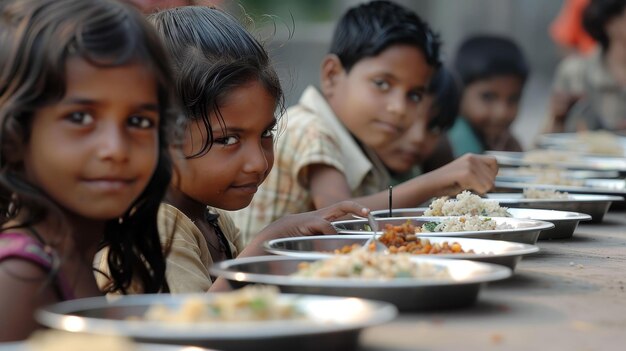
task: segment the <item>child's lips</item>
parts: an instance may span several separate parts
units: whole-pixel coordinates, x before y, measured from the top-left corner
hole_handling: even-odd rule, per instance
[[[83,182],[88,185],[88,186],[97,190],[108,192],[124,190],[128,188],[132,184],[134,180],[129,178],[104,177],[102,178],[95,178],[83,179]]]
[[[401,133],[401,128],[395,124],[379,120],[375,120],[374,123],[375,127],[384,132],[388,134],[396,135]]]
[[[258,188],[258,183],[247,183],[249,184],[232,185],[231,188],[236,189],[234,190],[240,191],[245,193],[254,194],[257,192]]]

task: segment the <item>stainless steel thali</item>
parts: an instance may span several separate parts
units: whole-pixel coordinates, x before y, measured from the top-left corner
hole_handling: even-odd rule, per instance
[[[196,347],[183,346],[173,345],[167,345],[144,343],[136,343],[132,349],[132,351],[216,351],[218,350]],[[0,351],[41,351],[34,348],[24,341],[19,341],[21,342],[0,343]],[[71,348],[67,351],[72,351],[76,349]],[[110,350],[113,351],[127,351],[125,350]]]
[[[492,219],[499,225],[504,223],[513,227],[509,229],[503,229],[476,231],[438,232],[426,232],[419,234],[419,236],[448,237],[461,237],[509,241],[530,244],[535,244],[539,236],[541,231],[554,228],[554,224],[547,222],[534,220],[503,217],[493,217]],[[364,234],[371,231],[367,220],[363,219],[350,220],[331,222],[339,234]],[[380,228],[383,228],[385,224],[400,225],[408,221],[417,226],[430,222],[439,222],[450,217],[395,217],[393,218],[376,218]]]
[[[506,166],[528,166],[539,165],[570,169],[587,170],[610,171],[617,171],[621,174],[626,174],[626,158],[613,157],[585,156],[572,154],[572,156],[563,160],[558,161],[549,159],[547,156],[545,160],[531,160],[525,159],[525,152],[487,151],[487,154],[494,156],[497,160],[498,164]]]
[[[255,350],[259,351],[282,350],[356,349],[359,332],[364,328],[390,321],[397,315],[397,309],[389,303],[353,298],[344,298],[325,296],[280,294],[279,298],[282,302],[293,303],[297,309],[304,313],[305,318],[299,319],[264,321],[206,323],[189,323],[181,324],[139,320],[128,320],[129,317],[142,316],[149,307],[155,304],[159,304],[174,308],[181,306],[190,295],[173,295],[160,294],[127,296],[111,301],[103,297],[67,301],[44,308],[36,313],[37,320],[44,325],[56,329],[107,335],[111,334],[128,336],[139,341],[212,347],[226,351]],[[215,298],[215,294],[192,295],[207,301]]]
[[[430,243],[458,242],[465,251],[472,250],[476,253],[448,254],[424,255],[425,257],[459,259],[465,259],[474,261],[501,264],[513,270],[523,256],[538,252],[539,248],[533,245],[494,240],[446,237],[429,237]],[[321,259],[334,256],[333,250],[355,244],[363,245],[372,235],[325,235],[275,239],[264,243],[265,250],[274,254],[299,258]]]
[[[518,191],[522,191],[527,188],[546,189],[571,193],[592,194],[626,196],[626,180],[622,179],[584,179],[582,185],[571,185],[549,184],[545,184],[529,182],[524,178],[508,177],[504,179],[497,177],[495,183],[496,188],[503,189],[514,189]]]
[[[575,212],[540,209],[518,208],[509,208],[508,210],[512,218],[530,219],[544,221],[553,223],[555,227],[551,229],[544,230],[540,233],[539,240],[552,239],[559,239],[568,238],[572,236],[580,221],[586,221],[591,220],[591,216],[587,214]],[[400,217],[414,217],[423,215],[427,208],[422,207],[418,208],[414,208],[392,209],[393,216]],[[371,211],[375,217],[389,217],[389,210]]]
[[[412,261],[431,264],[438,269],[447,269],[450,273],[450,279],[399,278],[387,280],[347,278],[309,278],[292,276],[298,269],[300,262],[312,262],[316,260],[282,256],[258,256],[219,262],[210,268],[210,274],[226,278],[234,288],[251,283],[276,285],[284,292],[357,297],[393,303],[399,310],[427,310],[465,307],[475,302],[482,286],[487,282],[508,278],[512,273],[510,269],[501,265],[462,260],[425,258],[413,256]]]
[[[625,200],[619,196],[582,194],[569,194],[568,199],[525,199],[522,193],[488,193],[486,198],[497,200],[502,206],[520,208],[527,208],[546,209],[577,212],[587,214],[591,216],[591,222],[601,222],[612,202]]]
[[[569,150],[579,152],[584,154],[613,156],[622,157],[626,155],[626,136],[622,136],[615,134],[610,134],[609,132],[595,136],[596,142],[602,142],[603,146],[598,149],[597,145],[593,145],[593,141],[584,137],[584,133],[551,133],[538,135],[536,139],[536,143],[540,148],[563,150]],[[593,139],[594,136],[590,135]],[[602,141],[598,139],[603,139]]]

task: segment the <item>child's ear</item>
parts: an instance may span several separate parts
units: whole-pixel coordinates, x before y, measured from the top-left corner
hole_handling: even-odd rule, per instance
[[[344,73],[344,69],[338,56],[333,54],[328,54],[322,62],[321,69],[321,89],[324,96],[328,98],[328,97],[332,96],[337,85],[338,81]]]

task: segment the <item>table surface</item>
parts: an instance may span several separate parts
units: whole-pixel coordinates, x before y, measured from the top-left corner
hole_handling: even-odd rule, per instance
[[[482,290],[475,305],[465,309],[439,312],[415,313],[401,313],[393,322],[365,330],[361,336],[360,343],[362,351],[441,350],[626,350],[626,212],[622,209],[608,212],[601,224],[580,224],[571,239],[539,241],[540,253],[525,257],[518,265],[513,277],[503,281],[490,284]]]

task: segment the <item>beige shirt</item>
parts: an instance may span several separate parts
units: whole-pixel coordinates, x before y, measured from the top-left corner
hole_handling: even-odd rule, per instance
[[[590,130],[602,129],[613,130],[626,129],[626,86],[621,86],[611,75],[606,66],[600,50],[598,50],[588,57],[573,56],[566,59],[558,66],[553,87],[554,91],[583,96],[571,109],[567,117],[565,129],[570,132],[576,131],[578,124],[583,123]]]
[[[250,241],[259,231],[269,224],[287,214],[301,213],[315,209],[306,179],[309,166],[317,164],[327,165],[335,168],[344,174],[354,197],[368,195],[385,189],[389,182],[389,176],[383,164],[372,151],[358,144],[352,135],[334,113],[322,95],[310,85],[304,92],[298,104],[288,109],[286,116],[280,121],[287,126],[282,125],[276,141],[274,166],[268,177],[259,189],[250,205],[246,208],[232,213],[234,220],[242,231],[246,243]]]
[[[213,263],[209,250],[207,242],[199,228],[184,214],[173,206],[166,204],[161,204],[158,215],[158,225],[161,242],[166,243],[171,237],[171,245],[170,252],[167,258],[166,277],[171,293],[189,293],[206,292],[212,284],[208,269]],[[210,208],[210,210],[219,214],[218,224],[228,241],[234,258],[244,248],[241,234],[226,211]],[[102,272],[109,272],[106,260],[106,248],[96,255],[96,265]],[[98,285],[102,287],[106,285],[107,279],[101,274],[97,274]],[[140,293],[140,289],[133,285],[128,293]]]

